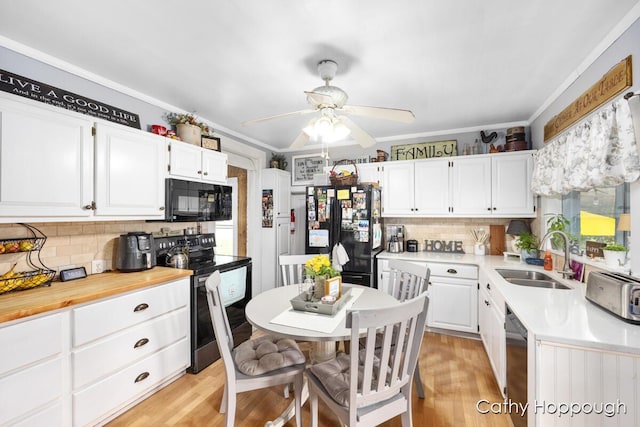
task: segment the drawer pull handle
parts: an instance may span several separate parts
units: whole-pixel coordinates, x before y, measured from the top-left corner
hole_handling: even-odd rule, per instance
[[[487,282],[486,288],[489,290],[491,290],[490,284],[488,283]]]
[[[138,348],[143,346],[147,344],[149,341],[149,339],[147,338],[143,338],[139,340],[134,344],[134,348]]]
[[[447,273],[453,274],[457,274],[458,273],[457,270],[456,270],[452,268],[451,268],[447,270]]]
[[[135,307],[133,311],[136,312],[138,312],[146,310],[148,307],[149,309],[149,305],[145,303],[141,303]]]
[[[150,375],[149,372],[144,372],[140,374],[135,378],[134,382],[137,383],[146,379]]]
[[[486,300],[484,300],[484,303],[488,306],[491,304]]]

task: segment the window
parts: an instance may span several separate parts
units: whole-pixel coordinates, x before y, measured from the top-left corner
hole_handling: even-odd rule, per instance
[[[237,255],[238,247],[236,238],[237,234],[238,203],[237,199],[238,189],[238,182],[237,178],[229,178],[227,182],[232,188],[232,220],[214,222],[216,236],[216,244],[215,253],[222,255]]]
[[[577,241],[580,249],[584,250],[587,241],[593,241],[607,243],[614,241],[623,245],[627,245],[628,232],[618,230],[620,214],[629,213],[630,199],[630,185],[626,183],[615,187],[605,188],[599,188],[586,192],[573,191],[562,198],[562,208],[563,214],[570,222],[568,231],[572,240]]]

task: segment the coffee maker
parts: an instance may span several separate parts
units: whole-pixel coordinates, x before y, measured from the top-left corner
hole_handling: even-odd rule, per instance
[[[387,251],[393,253],[404,252],[405,245],[404,236],[404,225],[386,225],[386,233]]]

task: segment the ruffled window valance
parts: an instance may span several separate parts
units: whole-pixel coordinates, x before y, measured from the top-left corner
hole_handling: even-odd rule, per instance
[[[616,186],[625,182],[632,182],[640,178],[640,162],[630,107],[626,99],[622,98],[602,108],[572,128],[556,137],[535,154],[531,188],[535,194],[546,196],[564,195],[572,191],[587,191],[595,188]]]

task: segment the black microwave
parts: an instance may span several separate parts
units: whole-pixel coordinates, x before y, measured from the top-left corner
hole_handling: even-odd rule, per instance
[[[165,194],[166,200],[166,210],[165,221],[170,222],[186,222],[219,221],[232,219],[232,188],[229,186],[198,182],[173,179],[166,179],[166,190]]]

